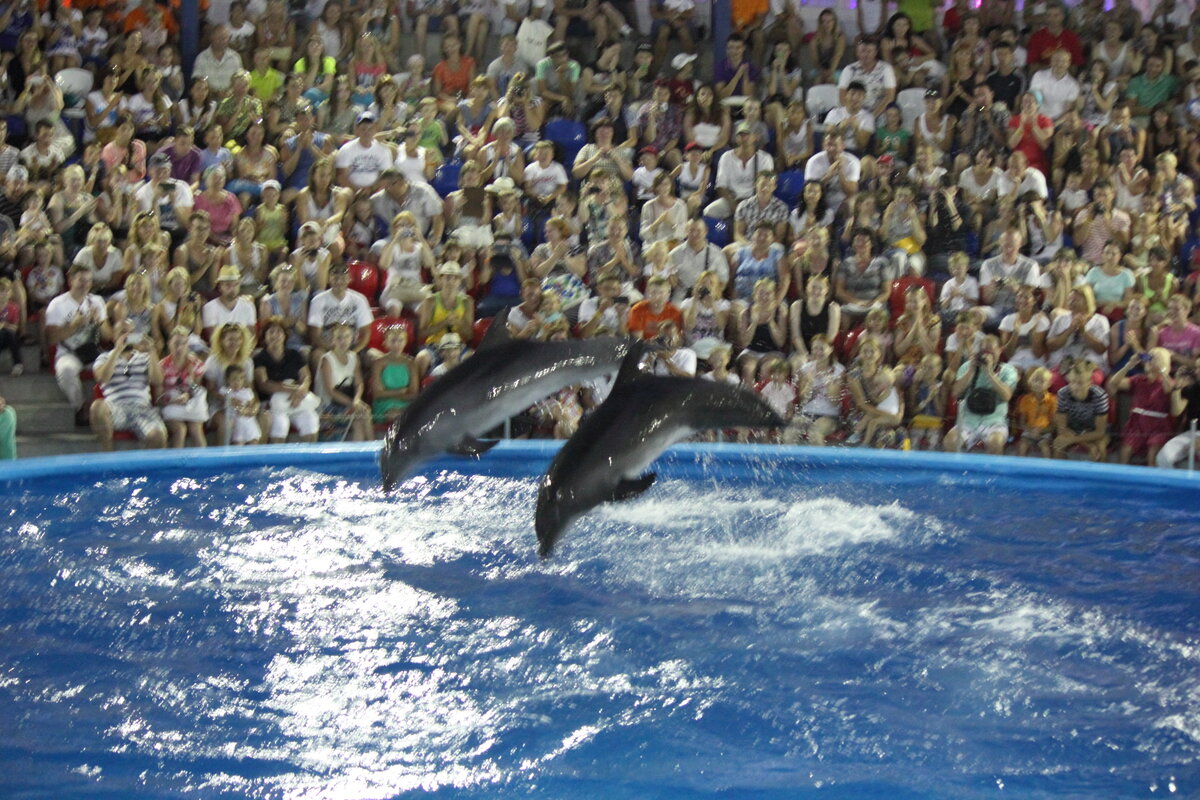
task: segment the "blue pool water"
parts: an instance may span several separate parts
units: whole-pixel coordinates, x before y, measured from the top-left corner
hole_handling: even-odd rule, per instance
[[[538,562],[531,521],[537,479],[553,451],[537,444],[503,444],[478,463],[446,458],[387,498],[379,494],[372,452],[362,448],[254,448],[240,452],[105,458],[73,463],[21,462],[0,474],[8,512],[0,553],[0,792],[3,798],[644,798],[1097,798],[1200,797],[1200,527],[1195,480],[1157,472],[980,458],[712,446],[677,448],[659,464],[660,482],[635,502],[601,508],[572,528],[552,561]]]

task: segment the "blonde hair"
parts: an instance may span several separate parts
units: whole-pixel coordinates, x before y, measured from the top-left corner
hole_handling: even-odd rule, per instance
[[[255,347],[255,337],[252,331],[247,327],[238,323],[230,322],[219,325],[214,331],[212,337],[212,355],[222,367],[244,364],[249,358]],[[241,334],[241,343],[236,353],[228,354],[222,348],[222,340],[225,332],[235,330]]]
[[[1036,379],[1043,379],[1048,385],[1052,379],[1052,375],[1049,369],[1043,366],[1039,366],[1031,370],[1026,377],[1026,382],[1030,387]],[[1090,368],[1090,362],[1083,360],[1072,367],[1071,372],[1075,371],[1075,367],[1080,363],[1088,364]]]
[[[182,266],[178,266],[169,270],[164,277],[163,282],[164,287],[169,286],[171,282],[178,277],[183,279],[185,287],[184,294],[190,289],[191,283],[191,277],[187,268]]]
[[[85,246],[92,246],[102,235],[107,237],[110,244],[113,238],[113,234],[109,226],[103,222],[97,222],[91,226],[87,234],[85,242]]]

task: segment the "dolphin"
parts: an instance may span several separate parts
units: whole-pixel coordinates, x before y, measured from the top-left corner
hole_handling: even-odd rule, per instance
[[[507,331],[507,308],[497,315],[476,352],[419,394],[388,431],[380,459],[384,491],[388,491],[421,461],[446,451],[478,457],[495,445],[496,441],[479,441],[478,437],[564,387],[617,373],[626,361],[635,367],[645,348],[642,342],[614,337],[561,341],[535,341],[512,338]]]
[[[577,430],[556,455],[540,485],[536,508],[535,525],[541,558],[548,558],[559,538],[575,519],[601,503],[631,499],[646,491],[655,482],[655,472],[642,473],[667,447],[701,430],[740,427],[765,428],[781,427],[787,424],[758,394],[743,388],[701,379],[647,376],[619,383],[601,406],[583,420]]]

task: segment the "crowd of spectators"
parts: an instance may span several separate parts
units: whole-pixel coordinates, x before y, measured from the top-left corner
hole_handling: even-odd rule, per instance
[[[732,0],[732,35],[715,58],[698,51],[718,27],[696,0],[206,0],[199,52],[190,74],[183,68],[178,7],[149,0],[11,0],[0,3],[0,346],[11,355],[13,380],[40,365],[21,363],[21,344],[37,343],[63,394],[106,448],[122,430],[152,446],[375,437],[428,384],[467,355],[502,307],[513,337],[632,336],[660,341],[647,371],[748,385],[791,420],[782,433],[727,432],[739,439],[956,450],[1176,464],[1188,449],[1187,422],[1200,416],[1196,185],[1200,160],[1200,11],[1167,0],[1140,14],[1127,0],[1059,4],[912,0],[857,5],[853,38],[833,8],[811,19],[797,0]],[[603,386],[569,387],[511,423],[515,435],[566,437],[604,394]]]

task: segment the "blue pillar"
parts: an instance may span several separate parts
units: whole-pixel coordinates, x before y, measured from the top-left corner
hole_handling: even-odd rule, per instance
[[[181,0],[179,11],[180,35],[180,40],[182,60],[182,68],[185,76],[190,80],[192,73],[194,62],[199,51],[199,46],[201,31],[199,0]]]
[[[712,0],[711,10],[712,16],[711,32],[713,41],[713,62],[714,68],[721,59],[725,58],[725,46],[731,31],[732,10],[730,0]]]

